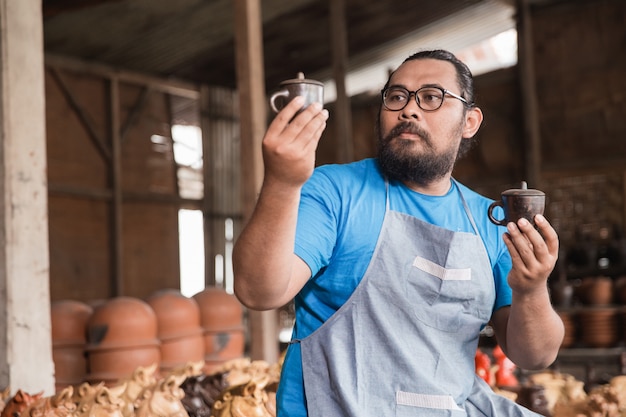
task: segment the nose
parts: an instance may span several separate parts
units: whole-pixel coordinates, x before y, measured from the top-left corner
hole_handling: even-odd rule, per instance
[[[399,118],[404,119],[417,119],[421,118],[422,111],[420,107],[418,106],[416,97],[415,93],[411,93],[408,99],[406,106],[400,111]]]

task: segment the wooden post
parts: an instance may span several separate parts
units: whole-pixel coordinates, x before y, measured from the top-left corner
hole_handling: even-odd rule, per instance
[[[534,64],[532,25],[528,0],[518,0],[517,12],[518,20],[518,57],[520,77],[525,139],[526,171],[527,181],[531,188],[542,188],[541,165],[541,148],[540,125],[538,113],[538,104],[536,90],[536,82]]]
[[[112,194],[111,209],[111,240],[112,266],[112,297],[121,296],[125,295],[124,275],[123,264],[123,225],[122,173],[121,138],[119,100],[119,83],[117,78],[113,77],[110,81],[109,86],[109,101],[111,145],[111,154],[110,169]]]
[[[234,0],[234,7],[237,83],[240,105],[242,188],[244,222],[249,219],[254,208],[263,178],[263,164],[261,152],[262,139],[266,129],[266,97],[265,93],[260,0]],[[261,312],[249,311],[248,321],[251,340],[250,355],[255,360],[265,360],[273,364],[278,358],[278,322],[276,310]]]
[[[336,138],[338,146],[338,162],[341,163],[351,162],[354,158],[354,150],[352,134],[352,118],[350,100],[346,93],[345,78],[348,58],[346,25],[345,18],[345,0],[329,0],[331,27],[331,39],[333,62],[333,74],[336,86],[336,98],[334,116],[334,121],[336,128]]]
[[[52,350],[50,309],[47,186],[43,31],[41,0],[0,0],[0,252],[0,388],[10,387],[12,396],[19,389],[29,393],[43,392],[47,395],[54,395],[55,389]]]

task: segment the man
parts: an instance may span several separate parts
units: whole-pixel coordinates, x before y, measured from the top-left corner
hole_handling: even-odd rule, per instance
[[[531,415],[535,414],[493,393],[474,373],[474,358],[480,330],[491,320],[498,342],[509,358],[524,369],[541,369],[553,363],[564,334],[563,325],[551,304],[546,283],[558,257],[558,237],[543,215],[535,217],[536,230],[526,219],[503,227],[492,225],[486,217],[490,201],[455,181],[451,175],[457,157],[466,150],[482,122],[482,111],[473,104],[473,84],[470,70],[449,52],[439,50],[416,53],[398,67],[383,90],[378,123],[379,158],[314,169],[315,151],[329,114],[319,106],[310,106],[290,122],[303,102],[295,99],[272,121],[262,143],[266,175],[255,211],[234,247],[235,294],[247,307],[260,310],[280,307],[295,297],[296,317],[293,339],[285,358],[278,396],[279,416],[499,416]]]

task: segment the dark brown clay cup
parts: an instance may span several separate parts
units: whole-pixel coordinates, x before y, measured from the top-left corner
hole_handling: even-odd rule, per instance
[[[270,98],[270,106],[275,113],[277,113],[285,107],[291,100],[297,96],[302,96],[306,99],[300,111],[302,111],[311,104],[317,102],[323,105],[323,83],[318,81],[304,78],[304,74],[300,71],[296,79],[286,80],[281,83],[279,91],[276,91]]]
[[[516,222],[522,218],[527,219],[530,223],[534,225],[534,217],[539,214],[543,214],[545,207],[545,194],[541,191],[527,188],[526,182],[522,182],[522,188],[518,189],[510,189],[501,193],[501,200],[493,202],[488,209],[488,216],[491,222],[497,225],[505,226],[510,222]],[[500,219],[496,219],[493,214],[493,210],[497,207],[501,207],[504,212],[504,218]]]

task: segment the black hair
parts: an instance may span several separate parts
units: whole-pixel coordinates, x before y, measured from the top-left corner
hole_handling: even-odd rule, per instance
[[[453,54],[448,51],[439,49],[437,50],[430,50],[420,51],[411,55],[402,62],[405,63],[413,60],[428,59],[433,59],[450,62],[455,68],[457,76],[457,80],[461,93],[460,95],[469,102],[468,107],[474,107],[474,89],[473,76],[469,68]],[[389,76],[384,88],[388,87],[393,71]]]

